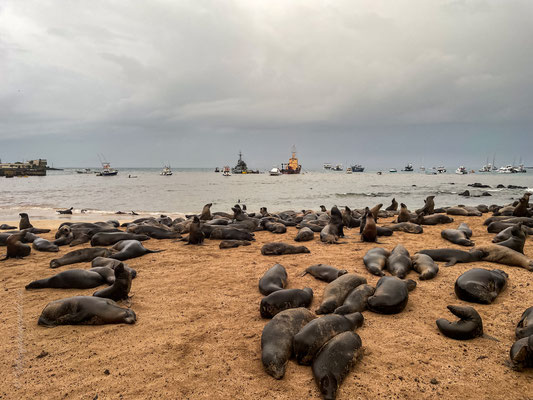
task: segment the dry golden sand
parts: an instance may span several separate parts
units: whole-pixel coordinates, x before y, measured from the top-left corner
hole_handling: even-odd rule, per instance
[[[260,359],[260,334],[267,321],[260,318],[258,281],[265,271],[278,262],[285,266],[289,274],[288,288],[312,287],[315,294],[311,309],[320,304],[325,283],[300,274],[306,267],[316,263],[324,263],[364,275],[373,286],[379,280],[366,271],[362,259],[367,250],[376,245],[359,242],[358,229],[346,230],[345,245],[325,245],[316,240],[305,244],[311,250],[310,254],[267,257],[259,254],[263,243],[274,241],[294,243],[295,227],[283,235],[256,232],[257,241],[250,246],[225,250],[218,249],[219,241],[208,241],[202,246],[189,246],[169,240],[150,240],[143,243],[149,248],[167,251],[127,261],[139,274],[133,282],[131,306],[138,318],[136,325],[70,326],[47,328],[36,325],[39,315],[49,301],[76,295],[91,295],[95,290],[23,290],[26,283],[71,268],[89,268],[89,263],[70,265],[51,271],[48,262],[58,254],[33,251],[25,260],[8,260],[0,264],[0,334],[2,338],[0,398],[18,399],[27,398],[111,399],[163,398],[196,399],[200,398],[277,399],[320,398],[310,369],[290,361],[284,378],[278,382],[264,372]],[[413,271],[408,277],[417,280],[418,286],[411,294],[406,309],[398,315],[384,316],[365,311],[365,325],[357,331],[363,340],[364,355],[347,377],[339,390],[338,399],[418,398],[463,399],[533,399],[533,371],[515,372],[507,364],[516,324],[525,308],[533,305],[533,273],[520,268],[482,262],[441,268],[437,277],[430,281],[420,281]],[[509,275],[508,286],[492,305],[474,305],[482,317],[486,333],[499,341],[482,338],[469,341],[455,341],[441,336],[434,322],[440,317],[455,318],[445,309],[448,304],[466,304],[455,297],[453,284],[458,276],[473,266],[504,269]],[[400,242],[412,253],[423,248],[457,247],[439,237],[443,226],[426,227],[423,235],[399,233],[380,239],[384,248],[391,249]],[[492,237],[482,224],[484,218],[458,217],[448,228],[465,221],[473,228],[476,244],[489,244]],[[35,221],[34,226],[52,228],[53,232],[42,236],[51,239],[59,221]],[[533,242],[528,238],[525,254],[533,257]],[[74,249],[62,246],[59,256]]]

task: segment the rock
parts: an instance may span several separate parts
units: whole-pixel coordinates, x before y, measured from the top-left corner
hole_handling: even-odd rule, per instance
[[[457,194],[461,196],[465,196],[469,197],[470,195],[470,194],[469,190],[465,190],[464,192]]]
[[[480,195],[482,196],[486,196],[485,197],[489,196],[493,196],[488,192],[484,192]]]
[[[502,184],[498,184],[497,187],[498,188],[504,188],[506,187]]]
[[[48,355],[49,355],[49,353],[43,350],[40,354],[35,357],[38,359],[42,358],[44,357]]]
[[[472,187],[477,188],[491,188],[491,186],[489,185],[487,185],[479,183],[475,183],[471,184],[466,185]]]

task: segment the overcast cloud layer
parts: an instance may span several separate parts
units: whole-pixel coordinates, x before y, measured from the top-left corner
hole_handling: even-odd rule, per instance
[[[286,161],[294,143],[304,167],[313,168],[325,162],[361,162],[369,168],[401,166],[407,162],[451,165],[464,164],[474,169],[495,153],[500,165],[522,157],[533,166],[533,0],[468,0],[320,1],[316,0],[212,1],[88,1],[4,0],[0,5],[0,159],[7,161],[44,157],[57,166],[97,166],[100,152],[117,166],[160,166],[168,161],[175,167],[208,167],[234,163],[241,149],[250,167],[267,167]]]

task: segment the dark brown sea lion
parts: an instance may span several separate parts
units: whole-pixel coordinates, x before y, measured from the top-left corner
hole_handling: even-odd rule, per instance
[[[383,205],[384,204],[380,203],[378,204],[377,204],[373,207],[370,209],[370,213],[371,212],[375,222],[377,223],[378,219],[378,215],[380,210]]]
[[[113,269],[106,267],[98,267],[87,270],[81,269],[74,269],[63,271],[51,277],[34,281],[25,286],[26,289],[56,288],[67,289],[86,289],[96,287],[106,283],[109,284],[113,284],[115,278]]]
[[[524,368],[533,368],[533,335],[528,336],[530,337],[525,337],[515,342],[511,348],[510,352],[510,356],[512,364],[514,369],[520,370]]]
[[[440,249],[424,249],[417,252],[421,254],[425,254],[429,256],[435,261],[446,262],[445,266],[452,266],[458,263],[467,263],[479,261],[485,256],[484,252],[477,248],[475,248],[467,252],[467,251],[449,248],[444,248]]]
[[[483,254],[482,260],[487,261],[504,264],[505,265],[522,267],[529,271],[533,271],[533,261],[524,255],[514,250],[497,244],[498,245],[491,245],[479,246],[475,247],[472,251],[476,250],[482,252]]]
[[[403,203],[401,203],[400,206],[401,206],[399,214],[396,222],[399,223],[406,222],[410,222],[411,220],[411,216],[408,210],[406,205]]]
[[[135,278],[137,274],[136,270],[131,268],[125,263],[118,260],[104,257],[97,257],[91,262],[91,266],[92,268],[101,267],[106,267],[110,268],[114,271],[114,270],[118,265],[123,264],[125,269],[130,273],[133,279]],[[114,273],[113,274],[113,282],[114,280]]]
[[[343,209],[342,217],[344,226],[348,228],[354,228],[359,227],[361,223],[360,219],[358,219],[354,218],[351,209],[347,206],[346,205],[344,211]]]
[[[54,243],[42,238],[36,238],[32,243],[32,247],[36,250],[46,252],[57,252],[59,251],[59,247]]]
[[[150,236],[138,234],[134,234],[126,232],[98,232],[92,237],[90,242],[92,246],[109,246],[113,245],[122,240],[135,240],[142,241],[149,240]]]
[[[8,237],[6,241],[7,251],[5,258],[0,261],[6,260],[9,258],[22,258],[28,256],[31,252],[31,247],[28,245],[21,242],[21,239],[25,236],[26,232],[24,231],[17,232],[19,233],[12,234]]]
[[[387,258],[389,257],[390,253],[386,250],[382,248],[373,248],[366,253],[363,259],[364,264],[368,271],[374,275],[383,276],[384,274],[383,270],[385,269],[387,262]]]
[[[523,195],[523,197],[519,199],[519,203],[518,204],[514,209],[512,215],[516,217],[527,217],[531,216],[531,214],[529,210],[529,199],[531,194],[527,192]]]
[[[398,205],[397,201],[393,198],[390,206],[385,209],[387,211],[397,211],[398,207]]]
[[[136,320],[136,316],[133,310],[119,307],[113,300],[91,296],[76,296],[50,302],[43,310],[38,320],[38,324],[48,326],[85,324],[90,325],[96,325],[122,323],[133,324]]]
[[[421,225],[430,225],[445,224],[450,223],[454,221],[454,219],[446,215],[442,214],[436,214],[428,215],[418,214],[418,218],[417,218],[416,222]]]
[[[112,253],[112,251],[106,248],[101,248],[95,247],[93,248],[88,248],[76,250],[68,253],[59,258],[50,261],[50,268],[57,268],[61,266],[77,263],[84,262],[89,262],[93,260],[97,257],[109,257]]]
[[[483,326],[481,317],[477,311],[473,307],[465,306],[456,306],[450,305],[446,307],[450,310],[450,312],[460,318],[460,321],[451,322],[443,318],[437,320],[436,322],[438,329],[446,336],[458,340],[466,340],[478,337],[483,336]]]
[[[28,214],[26,213],[21,213],[19,214],[20,218],[19,225],[19,230],[25,230],[23,229],[33,228],[33,225],[30,223]]]
[[[219,247],[221,249],[238,248],[236,247],[243,246],[247,246],[251,245],[251,241],[239,240],[224,240],[220,242]]]
[[[314,233],[311,229],[307,227],[302,227],[299,231],[295,239],[294,240],[298,242],[306,241],[310,241],[314,239]]]
[[[285,373],[287,363],[293,353],[293,340],[295,335],[308,323],[316,318],[307,308],[297,308],[283,311],[279,313],[270,321],[265,326],[262,333],[261,340],[262,361],[265,371],[276,379],[281,379]]]
[[[367,306],[370,311],[382,314],[393,314],[400,313],[404,309],[408,302],[408,292],[412,290],[416,287],[416,282],[412,280],[405,281],[395,277],[382,276],[378,282],[373,296],[369,297],[367,302]]]
[[[423,233],[423,227],[420,225],[410,222],[400,222],[402,223],[398,223],[384,226],[384,227],[392,230],[393,231],[398,231],[402,232],[415,234],[419,234]]]
[[[199,218],[202,221],[207,221],[212,219],[212,216],[210,210],[212,203],[205,204],[200,215]]]
[[[533,306],[525,310],[522,315],[520,320],[518,323],[515,332],[517,340],[518,339],[532,335],[533,335]]]
[[[332,314],[328,315],[312,320],[306,325],[295,335],[293,344],[295,357],[299,364],[310,365],[313,359],[323,345],[332,338],[340,333],[347,331],[351,331],[363,325],[364,319],[362,313],[355,313],[346,315]]]
[[[474,242],[470,240],[467,234],[464,229],[446,229],[441,232],[441,237],[455,244],[466,246],[474,246]]]
[[[355,288],[360,285],[367,283],[367,279],[362,276],[354,274],[344,274],[328,284],[324,290],[323,299],[320,307],[316,310],[316,314],[325,314],[332,313],[334,310],[342,305],[347,295]]]
[[[526,234],[522,228],[521,222],[518,224],[514,225],[501,232],[493,238],[492,242],[502,246],[504,246],[523,254],[524,254],[524,247],[526,239]]]
[[[311,304],[313,297],[313,290],[310,288],[305,288],[303,289],[283,289],[275,291],[262,299],[260,305],[260,314],[262,318],[271,318],[280,312],[292,308],[307,307]]]
[[[142,225],[132,224],[127,227],[127,232],[138,234],[142,234],[150,236],[151,238],[160,239],[169,239],[180,238],[181,236],[179,232],[172,231],[158,227],[149,225]]]
[[[281,234],[286,233],[287,229],[287,228],[283,223],[271,221],[267,219],[262,219],[260,225],[263,229],[276,234]]]
[[[239,240],[254,241],[255,239],[253,233],[245,230],[229,226],[219,226],[213,227],[210,231],[208,236],[206,233],[206,228],[205,224],[202,229],[205,235],[211,239],[216,240],[216,239],[227,240]]]
[[[368,298],[374,294],[375,290],[371,285],[363,284],[358,286],[349,293],[345,299],[342,306],[339,307],[334,310],[334,313],[343,315],[357,312],[361,312],[367,309],[367,302]]]
[[[365,221],[365,225],[361,233],[361,240],[365,242],[376,242],[378,233],[376,224],[372,212],[366,210],[366,214],[363,218]]]
[[[284,267],[280,264],[275,264],[275,265],[265,272],[265,273],[259,281],[259,289],[260,293],[266,296],[276,291],[284,289],[287,283],[287,273]]]
[[[98,297],[107,298],[116,301],[127,299],[131,286],[132,278],[130,273],[124,268],[124,264],[120,263],[114,270],[115,281],[110,287],[97,291],[92,295]]]
[[[122,261],[142,256],[146,254],[153,253],[159,253],[165,250],[150,250],[144,247],[142,243],[136,240],[122,240],[114,245],[112,248],[115,252],[107,257]]]
[[[361,354],[362,342],[360,336],[351,331],[346,331],[335,336],[326,343],[321,349],[313,361],[312,367],[313,375],[320,391],[324,399],[329,400],[335,400],[337,392],[344,379],[358,359]]]
[[[495,269],[496,270],[488,270],[480,268],[473,268],[460,275],[455,283],[455,292],[458,298],[465,301],[483,304],[489,304],[493,302],[499,294],[507,286],[508,275],[503,271]]]
[[[310,253],[308,248],[304,246],[294,246],[281,242],[276,242],[272,243],[267,243],[262,247],[261,252],[264,255],[286,255],[291,254]]]
[[[307,268],[302,276],[309,274],[317,279],[322,280],[329,283],[333,281],[339,277],[346,274],[347,272],[345,269],[339,270],[331,266],[323,264],[316,264]]]
[[[435,196],[431,195],[433,196],[428,196],[424,201],[425,205],[420,209],[415,211],[416,214],[429,215],[434,214],[434,210],[435,206],[434,201]]]
[[[62,214],[72,214],[73,207],[68,208],[70,209],[61,210],[57,210],[57,213]]]
[[[422,280],[426,280],[433,279],[437,275],[438,271],[438,266],[429,255],[418,253],[412,257],[413,269],[420,274],[419,279]]]
[[[201,244],[204,242],[205,234],[202,232],[200,219],[196,216],[194,216],[189,228],[189,235],[187,239],[187,244],[192,245],[190,244],[197,245]]]
[[[18,229],[14,226],[12,226],[7,224],[4,224],[0,225],[0,230],[11,230]]]
[[[412,262],[409,253],[402,244],[398,244],[392,251],[387,259],[387,263],[386,268],[392,275],[402,279],[408,274],[412,267]]]
[[[343,237],[343,220],[342,215],[340,211],[337,206],[333,206],[331,210],[331,215],[329,223],[324,227],[320,233],[320,238],[322,242],[332,244],[337,242],[339,237]]]

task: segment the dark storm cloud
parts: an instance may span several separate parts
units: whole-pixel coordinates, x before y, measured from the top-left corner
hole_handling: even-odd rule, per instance
[[[61,165],[96,165],[96,153],[104,153],[118,165],[157,166],[168,161],[177,166],[211,166],[234,162],[237,150],[242,149],[251,163],[264,168],[286,160],[291,146],[295,143],[306,166],[315,167],[324,162],[363,162],[374,168],[426,158],[425,163],[477,163],[496,152],[503,163],[528,153],[524,149],[532,147],[533,71],[533,3],[527,0],[381,1],[156,1],[144,2],[78,1],[62,2],[11,0],[0,6],[0,158],[13,160],[43,156]],[[438,161],[420,155],[438,147]]]

